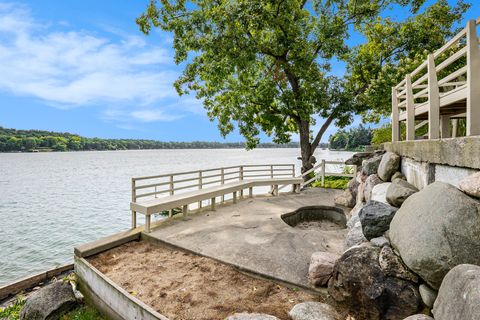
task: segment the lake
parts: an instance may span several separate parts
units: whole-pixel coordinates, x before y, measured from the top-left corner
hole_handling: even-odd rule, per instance
[[[243,164],[295,163],[298,173],[300,169],[299,149],[257,149],[250,151],[239,149],[207,149],[195,150],[182,150],[91,151],[87,152],[39,153],[0,153],[0,286],[20,278],[71,262],[74,246],[95,240],[101,237],[130,228],[131,215],[129,210],[131,177],[169,173]],[[315,155],[317,159],[336,160],[344,160],[354,153],[323,150],[318,150]]]

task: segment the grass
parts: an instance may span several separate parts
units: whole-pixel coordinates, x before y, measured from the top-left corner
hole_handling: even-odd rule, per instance
[[[59,319],[61,320],[105,320],[98,312],[98,311],[86,305],[84,305],[80,307],[75,309],[64,315]]]
[[[61,317],[60,320],[107,320],[101,316],[98,311],[86,305],[82,305],[66,314]],[[26,301],[23,297],[18,297],[14,303],[5,308],[0,308],[0,319],[11,320],[18,320],[22,308]]]
[[[324,188],[337,189],[343,189],[343,190],[347,188],[348,183],[352,178],[348,177],[332,176],[326,176],[325,179],[325,183]],[[319,180],[312,183],[312,187],[322,187],[321,185],[321,181]]]
[[[0,308],[0,319],[17,320],[19,319],[19,315],[22,308],[26,300],[22,297],[20,297],[16,299],[14,303],[5,308]]]

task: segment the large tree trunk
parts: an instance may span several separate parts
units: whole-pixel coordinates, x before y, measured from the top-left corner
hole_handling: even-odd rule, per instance
[[[310,142],[310,125],[308,121],[300,120],[299,125],[300,143],[301,155],[302,165],[301,172],[302,174],[307,171],[314,167],[314,163],[311,161],[315,158],[312,158],[313,153],[312,146]],[[304,177],[304,180],[307,181],[309,177]]]
[[[319,130],[314,140],[310,143],[310,122],[300,119],[297,123],[299,128],[300,140],[301,155],[302,165],[301,172],[302,174],[307,171],[311,169],[315,164],[316,160],[313,154],[317,147],[320,143],[322,137],[325,132],[334,119],[333,112],[325,121]],[[305,176],[304,179],[305,181],[309,180],[309,176]]]

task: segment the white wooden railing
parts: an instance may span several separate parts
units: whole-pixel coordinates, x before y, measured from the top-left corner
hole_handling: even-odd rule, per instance
[[[224,167],[158,175],[132,178],[131,182],[132,202],[136,202],[138,199],[147,197],[154,198],[165,196],[170,196],[176,194],[180,191],[189,191],[203,189],[204,187],[224,185],[226,183],[251,179],[266,178],[295,177],[295,164],[266,164],[264,165],[244,165]],[[200,201],[198,205],[201,209],[202,204]],[[244,193],[240,191],[240,197]],[[226,198],[222,197],[222,203]]]
[[[429,54],[427,59],[411,73],[407,75],[399,84],[392,88],[392,142],[400,141],[400,121],[406,121],[406,140],[414,140],[416,127],[415,120],[428,120],[428,139],[434,139],[456,136],[456,127],[458,118],[466,118],[466,136],[480,135],[480,57],[479,40],[476,29],[480,23],[480,19],[467,21],[467,26],[443,46],[433,53]],[[450,124],[451,120],[454,129],[450,134]]]
[[[352,173],[336,172],[327,172],[327,165],[337,165],[346,166],[344,162],[340,161],[327,161],[323,158],[319,163],[312,168],[303,173],[300,177],[304,178],[308,176],[312,173],[314,173],[313,177],[302,183],[301,187],[307,186],[313,182],[320,179],[322,188],[325,184],[325,176],[335,176],[352,177],[356,177],[357,168],[356,164],[351,166],[353,168]]]

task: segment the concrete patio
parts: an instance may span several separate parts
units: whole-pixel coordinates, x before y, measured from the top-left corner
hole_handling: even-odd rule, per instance
[[[277,197],[261,197],[241,199],[236,205],[219,206],[216,211],[204,211],[197,214],[189,215],[186,220],[178,219],[171,219],[153,229],[151,233],[143,233],[142,238],[169,244],[176,246],[228,263],[264,276],[305,287],[309,286],[307,277],[310,258],[312,253],[318,251],[325,251],[342,254],[346,229],[336,230],[306,229],[294,228],[288,225],[281,219],[281,215],[295,210],[301,207],[316,205],[335,206],[333,200],[340,190],[313,188],[302,191],[301,194],[283,194]]]

